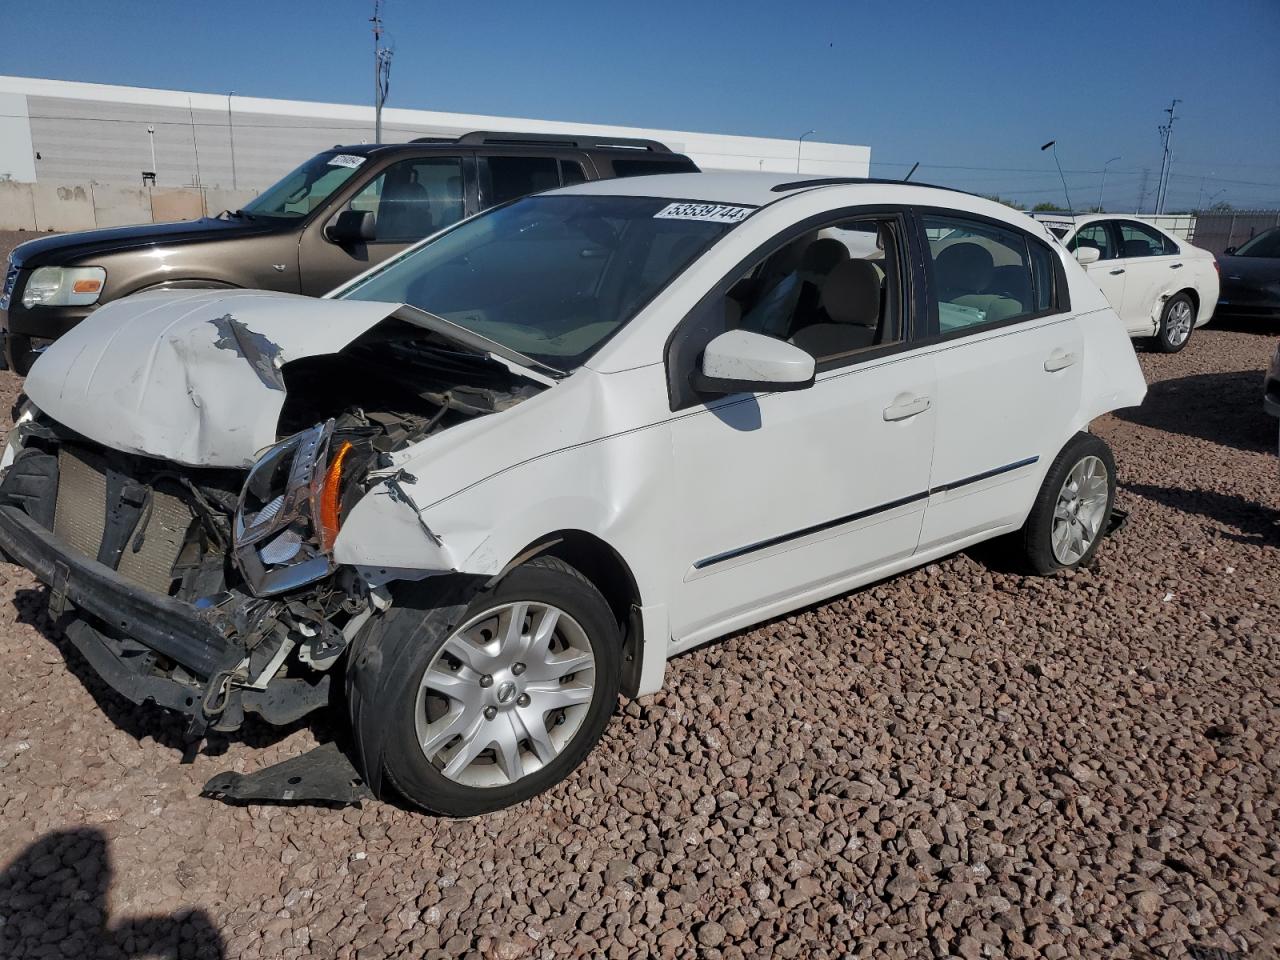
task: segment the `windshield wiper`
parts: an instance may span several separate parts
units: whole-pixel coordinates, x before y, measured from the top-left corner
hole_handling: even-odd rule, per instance
[[[515,364],[530,371],[541,371],[542,375],[557,380],[567,376],[567,372],[555,368],[458,324],[405,302],[396,312],[406,311],[409,315],[405,319],[438,333],[465,346],[490,354],[499,360]]]

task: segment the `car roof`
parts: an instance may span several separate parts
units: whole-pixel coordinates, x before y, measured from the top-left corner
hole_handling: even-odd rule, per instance
[[[901,181],[867,178],[806,176],[790,173],[749,172],[701,172],[651,175],[593,181],[549,191],[554,193],[669,198],[696,202],[761,206],[800,192],[861,186],[869,189],[883,186],[904,187],[922,192],[939,191],[955,194],[963,194],[948,188]]]

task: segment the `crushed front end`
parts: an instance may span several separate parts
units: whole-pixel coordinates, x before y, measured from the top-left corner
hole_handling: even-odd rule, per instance
[[[193,468],[111,450],[74,435],[43,417],[20,416],[12,446],[13,459],[0,482],[0,550],[49,586],[51,615],[66,618],[65,634],[110,685],[135,703],[154,702],[190,716],[192,732],[238,729],[249,711],[274,724],[290,723],[329,701],[330,672],[353,635],[381,602],[376,592],[348,569],[335,569],[330,550],[346,497],[359,496],[360,485],[343,481],[367,473],[380,429],[351,417],[328,421],[285,440],[265,453],[251,471]]]

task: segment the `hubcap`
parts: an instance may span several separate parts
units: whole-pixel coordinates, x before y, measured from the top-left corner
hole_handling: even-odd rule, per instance
[[[425,756],[449,779],[471,787],[492,787],[512,784],[552,761],[574,737],[589,710],[594,695],[595,661],[585,630],[569,615],[556,607],[531,601],[501,605],[479,614],[452,634],[429,664],[420,681],[415,712],[416,734]]]
[[[1170,344],[1175,346],[1185,342],[1191,332],[1193,321],[1191,307],[1187,302],[1180,300],[1171,307],[1167,320],[1167,337]]]
[[[1099,534],[1108,501],[1109,487],[1107,469],[1100,459],[1094,456],[1087,456],[1079,461],[1069,473],[1060,490],[1053,514],[1051,541],[1054,554],[1059,563],[1070,565],[1078,562],[1087,552]]]

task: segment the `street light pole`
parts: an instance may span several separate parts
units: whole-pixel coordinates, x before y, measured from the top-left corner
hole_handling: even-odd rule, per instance
[[[156,161],[155,144],[154,140],[155,130],[154,126],[149,125],[147,128],[150,144],[151,162],[151,172],[154,176],[158,173],[156,165]]]
[[[1051,148],[1064,190],[1064,194],[1067,202],[1068,212],[1074,213],[1074,209],[1070,199],[1069,192],[1056,151],[1056,140],[1052,140],[1040,147],[1042,152]]]
[[[797,161],[796,172],[799,173],[801,164],[801,152],[804,138],[808,136],[816,134],[817,130],[810,129],[800,135],[798,139],[797,152]]]
[[[234,142],[234,128],[233,124],[231,100],[235,92],[231,90],[227,95],[227,108],[229,132],[230,144],[231,168],[233,180],[233,190],[238,190]]]
[[[1107,170],[1110,163],[1122,159],[1122,157],[1118,156],[1105,161],[1103,169],[1099,193],[1099,198],[1097,208],[1097,212],[1103,212],[1103,195]]]

